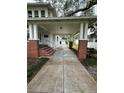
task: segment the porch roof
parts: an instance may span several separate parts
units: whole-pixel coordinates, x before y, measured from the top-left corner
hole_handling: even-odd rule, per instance
[[[46,22],[44,23],[49,22],[88,22],[89,24],[93,23],[97,21],[97,16],[84,16],[82,17],[54,17],[40,18],[27,18],[28,23],[35,23],[33,22],[38,23],[43,23]]]

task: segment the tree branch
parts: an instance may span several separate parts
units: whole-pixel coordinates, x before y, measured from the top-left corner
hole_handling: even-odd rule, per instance
[[[75,14],[76,13],[80,12],[81,11],[85,11],[92,7],[92,6],[97,4],[97,0],[92,0],[87,2],[87,6],[84,8],[78,9],[75,11],[73,11],[69,13],[66,13],[68,14],[64,16],[71,16]]]

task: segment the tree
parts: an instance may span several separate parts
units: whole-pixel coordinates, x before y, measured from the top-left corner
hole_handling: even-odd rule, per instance
[[[65,15],[67,16],[71,16],[75,14],[76,13],[80,12],[81,10],[81,12],[85,11],[89,9],[95,5],[97,4],[97,0],[75,0],[73,1],[78,2],[83,6],[85,7],[79,8],[81,7],[78,8],[77,6],[76,10],[72,11],[70,11]],[[71,1],[73,0],[69,0]],[[68,6],[68,8],[69,8],[69,7]]]
[[[90,28],[90,32],[91,32],[93,33],[89,35],[88,38],[96,38],[97,41],[97,23],[94,23]]]
[[[51,4],[51,6],[55,8],[58,14],[58,16],[72,16],[79,12],[84,12],[85,15],[88,11],[86,10],[88,10],[92,7],[97,4],[97,0],[36,0],[34,1],[41,2],[46,2]]]

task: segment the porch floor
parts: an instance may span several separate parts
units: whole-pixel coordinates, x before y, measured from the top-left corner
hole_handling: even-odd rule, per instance
[[[59,48],[61,49],[57,49],[53,56],[50,59],[43,67],[34,78],[28,85],[28,93],[97,93],[97,87],[96,82],[87,71],[84,67],[78,60],[78,59],[74,53],[70,50],[66,48]]]

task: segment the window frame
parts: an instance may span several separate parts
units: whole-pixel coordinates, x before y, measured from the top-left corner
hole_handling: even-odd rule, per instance
[[[40,13],[41,13],[41,17],[45,17],[45,10],[41,10]]]
[[[34,10],[34,17],[37,17],[35,18],[39,17],[39,13],[38,10]],[[37,16],[36,14],[37,11]]]
[[[28,17],[32,17],[32,12],[31,10],[28,10]],[[31,14],[29,13],[30,11],[31,13]]]

